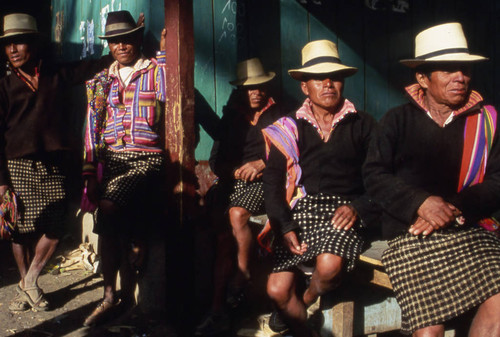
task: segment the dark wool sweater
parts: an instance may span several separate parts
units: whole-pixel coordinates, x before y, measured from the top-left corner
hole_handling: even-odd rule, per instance
[[[376,211],[373,204],[366,195],[363,183],[361,170],[368,148],[372,133],[376,127],[376,121],[368,114],[359,111],[348,115],[336,126],[326,144],[320,137],[313,125],[304,119],[297,119],[295,112],[289,115],[296,121],[298,133],[299,165],[303,172],[299,183],[303,185],[307,194],[312,195],[321,193],[343,197],[349,200],[365,223],[370,223]],[[272,146],[263,178],[266,210],[274,232],[284,234],[292,230],[298,229],[298,224],[293,220],[291,211],[285,197],[286,170],[286,161],[284,155]]]
[[[275,121],[283,115],[277,103],[273,105],[263,112],[255,126],[250,124],[243,113],[234,109],[226,109],[219,125],[219,140],[215,141],[211,152],[210,163],[211,168],[216,175],[224,182],[230,182],[234,181],[233,172],[242,165],[249,162],[261,159],[265,161],[265,145],[263,136],[261,130]]]
[[[498,141],[498,127],[494,138],[494,142],[489,157],[484,182],[464,189],[458,194],[457,190],[463,150],[465,121],[468,114],[478,113],[483,103],[478,104],[457,116],[451,123],[442,128],[430,118],[422,108],[413,101],[389,111],[380,121],[380,130],[374,138],[364,168],[365,182],[368,192],[383,207],[382,225],[383,237],[389,239],[406,232],[417,217],[417,210],[427,197],[434,195],[439,196],[461,210],[469,223],[490,215],[500,207],[500,145]]]
[[[0,80],[0,185],[8,184],[8,177],[6,159],[11,159],[29,156],[37,156],[43,160],[47,153],[58,151],[66,151],[75,147],[82,137],[80,133],[75,133],[74,126],[75,122],[83,122],[83,115],[80,121],[75,121],[75,112],[69,109],[70,104],[69,100],[71,84],[83,83],[86,79],[90,78],[98,71],[109,65],[111,60],[108,56],[97,60],[79,62],[62,66],[53,65],[46,62],[42,63],[37,91],[33,92],[23,80],[13,72]]]

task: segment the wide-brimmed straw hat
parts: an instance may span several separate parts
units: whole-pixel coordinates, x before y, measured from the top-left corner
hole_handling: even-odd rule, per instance
[[[302,52],[302,68],[298,69],[292,69],[288,71],[292,78],[299,80],[304,79],[304,75],[319,74],[327,74],[339,72],[345,77],[353,75],[357,72],[357,68],[344,65],[341,62],[336,44],[328,40],[319,40],[310,42],[303,47]]]
[[[400,61],[403,65],[413,68],[425,63],[438,62],[474,62],[486,60],[488,59],[482,56],[470,54],[465,36],[461,24],[456,22],[451,23],[447,23],[434,26],[423,31],[418,34],[415,39],[415,59],[405,59]]]
[[[105,26],[105,36],[97,36],[101,39],[107,39],[119,36],[130,34],[144,29],[144,25],[137,26],[137,25],[130,12],[124,10],[122,11],[109,12],[107,18]]]
[[[262,84],[268,82],[275,77],[275,72],[266,72],[259,58],[252,58],[241,62],[237,63],[237,69],[236,74],[237,78],[229,83],[236,86],[248,86]]]
[[[32,36],[39,37],[40,35],[37,29],[36,19],[30,15],[22,13],[15,13],[13,14],[9,14],[4,16],[3,27],[3,34],[0,38],[0,41],[4,41],[9,38],[17,37],[22,35],[25,36]]]

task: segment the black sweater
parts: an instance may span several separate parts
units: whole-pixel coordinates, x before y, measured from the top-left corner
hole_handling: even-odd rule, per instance
[[[81,83],[90,78],[98,71],[109,65],[111,58],[106,56],[99,60],[85,61],[68,64],[63,66],[51,64],[47,62],[42,63],[37,91],[33,92],[24,81],[20,78],[14,72],[0,80],[0,185],[8,184],[8,176],[6,159],[19,158],[29,156],[36,156],[42,158],[48,153],[56,151],[66,151],[75,147],[83,135],[74,133],[75,112],[70,110],[69,93],[70,85]]]
[[[307,121],[303,119],[297,119],[294,111],[290,116],[296,120],[298,132],[299,166],[302,170],[302,175],[299,183],[304,186],[306,193],[312,195],[322,193],[344,197],[349,200],[360,216],[363,221],[370,222],[374,215],[375,207],[366,195],[363,183],[361,171],[371,137],[377,122],[369,115],[363,112],[352,113],[347,116],[336,126],[326,144],[320,137],[317,130]],[[292,230],[298,229],[298,225],[292,218],[292,214],[289,206],[285,199],[286,161],[284,155],[272,146],[264,174],[264,192],[266,211],[275,234],[284,234]]]
[[[382,226],[383,236],[389,239],[406,232],[409,227],[417,218],[417,210],[427,197],[434,195],[439,196],[460,209],[469,222],[488,216],[500,207],[500,145],[498,141],[498,127],[494,138],[494,142],[489,157],[484,182],[464,189],[458,194],[457,189],[462,156],[464,127],[467,114],[479,112],[480,104],[459,115],[450,123],[443,128],[436,124],[417,103],[411,102],[391,110],[381,119],[379,131],[374,138],[364,167],[365,181],[368,192],[383,208]]]

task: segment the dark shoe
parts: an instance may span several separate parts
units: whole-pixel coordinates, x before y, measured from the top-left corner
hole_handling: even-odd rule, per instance
[[[269,328],[274,332],[280,333],[281,334],[285,332],[289,329],[287,325],[282,319],[278,311],[274,310],[271,314],[270,318],[269,319]]]
[[[195,329],[195,336],[211,336],[223,333],[229,331],[230,327],[230,323],[229,318],[226,313],[209,313],[205,318]]]
[[[106,300],[102,300],[90,315],[84,320],[83,326],[87,327],[96,325],[101,323],[110,318],[116,311],[117,306],[118,308],[118,303],[112,303]]]

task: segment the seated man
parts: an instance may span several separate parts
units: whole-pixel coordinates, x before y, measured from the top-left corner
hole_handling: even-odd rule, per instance
[[[227,104],[223,110],[223,116],[220,122],[218,138],[213,147],[210,162],[212,170],[218,177],[217,195],[218,205],[214,205],[211,211],[216,216],[228,212],[233,235],[236,240],[237,248],[237,271],[229,285],[227,302],[231,306],[237,306],[250,279],[249,261],[253,239],[251,230],[248,224],[248,220],[252,214],[261,214],[265,212],[263,203],[262,172],[265,167],[265,145],[261,130],[281,117],[281,110],[269,93],[268,83],[276,76],[274,72],[266,72],[258,58],[252,58],[241,62],[237,66],[237,79],[229,83],[238,87],[232,93]],[[229,262],[227,257],[219,260],[215,267],[215,292],[212,307],[212,312],[220,314],[223,308],[223,299],[228,281],[222,276],[224,267]],[[223,239],[225,230],[221,228],[225,224],[214,224],[219,228],[217,250],[219,256],[227,252],[228,242]],[[202,323],[197,332],[200,334],[208,328],[206,324]],[[216,315],[210,315],[209,321],[214,320]],[[218,220],[223,222],[224,217],[214,217]]]
[[[500,336],[500,240],[492,231],[497,224],[490,217],[500,206],[500,150],[497,113],[493,107],[485,104],[480,94],[470,88],[472,64],[486,58],[470,54],[460,23],[448,23],[426,29],[415,37],[415,59],[400,61],[415,70],[416,83],[405,88],[410,102],[390,110],[382,119],[380,130],[374,138],[364,168],[366,188],[383,209],[382,226],[384,237],[390,240],[382,259],[402,312],[402,332],[416,336],[443,336],[446,322],[473,309],[477,310],[468,336]]]
[[[342,96],[344,79],[358,70],[340,63],[337,47],[332,41],[320,40],[308,43],[302,50],[302,68],[289,71],[290,75],[301,83],[301,88],[307,98],[298,110],[280,119],[263,131],[266,141],[270,148],[267,166],[264,173],[264,193],[266,210],[275,236],[274,247],[274,266],[267,285],[267,291],[278,310],[279,315],[296,336],[306,337],[318,335],[306,325],[306,309],[314,303],[319,296],[333,289],[338,283],[343,272],[352,270],[362,247],[361,229],[370,220],[374,207],[365,194],[361,172],[371,136],[377,122],[369,115],[356,109],[354,104]],[[297,272],[304,264],[315,266],[309,286],[302,295],[298,291]]]

